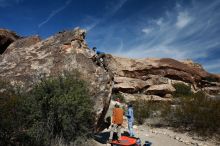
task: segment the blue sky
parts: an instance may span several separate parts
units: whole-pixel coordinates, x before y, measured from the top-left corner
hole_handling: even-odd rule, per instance
[[[90,47],[96,46],[98,49],[115,55],[136,58],[145,58],[149,57],[158,58],[162,58],[167,57],[177,59],[191,59],[199,63],[203,64],[204,68],[210,72],[216,73],[220,73],[220,0],[0,0],[0,27],[10,29],[15,31],[22,35],[27,36],[37,34],[44,38],[52,35],[60,31],[77,27],[86,28],[88,31],[87,42]]]

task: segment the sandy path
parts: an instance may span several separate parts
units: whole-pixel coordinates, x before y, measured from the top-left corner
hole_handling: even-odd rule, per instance
[[[143,145],[146,140],[151,142],[153,144],[150,146],[190,146],[185,144],[181,142],[180,142],[177,140],[170,138],[169,136],[157,133],[153,133],[148,130],[145,127],[143,130],[142,126],[140,132],[138,132],[137,136],[141,138],[142,144]],[[102,143],[97,142],[97,146],[110,146],[110,144],[107,144],[105,143],[108,138],[107,137],[109,136],[109,132],[106,131],[102,132],[105,133],[102,135],[105,135],[103,139],[101,138],[103,141],[100,142]],[[123,131],[127,131],[127,129],[123,129]],[[137,130],[136,128],[136,132],[137,134]],[[139,127],[138,128],[139,130]]]
[[[138,137],[142,140],[142,146],[146,140],[151,142],[153,144],[150,146],[219,146],[210,141],[196,140],[194,139],[190,136],[185,133],[178,133],[173,131],[169,129],[161,128],[152,128],[145,126],[137,126],[135,129],[136,133],[136,137]],[[106,144],[106,142],[109,136],[109,131],[105,130],[107,131],[102,132],[104,133],[100,135],[101,143],[96,141],[97,142],[95,142],[97,146],[110,146],[110,144]],[[122,131],[127,131],[126,127],[125,129],[124,127]]]
[[[152,144],[152,146],[187,146],[187,144],[180,142],[177,140],[170,137],[169,136],[162,133],[157,133],[152,130],[154,129],[150,129],[146,127],[141,126],[143,127],[138,127],[139,131],[140,132],[136,134],[136,135],[141,138],[142,143],[144,143],[145,140],[146,142],[146,140],[151,142]]]

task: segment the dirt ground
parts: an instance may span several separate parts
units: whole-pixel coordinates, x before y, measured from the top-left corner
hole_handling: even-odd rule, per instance
[[[218,146],[218,144],[216,144],[212,141],[211,140],[207,141],[197,138],[191,136],[186,133],[182,133],[174,132],[174,131],[170,129],[160,128],[151,128],[147,126],[142,126],[134,126],[135,128],[135,136],[140,138],[143,145],[145,141],[148,141],[152,143],[152,145],[150,146]],[[107,142],[109,136],[109,132],[110,131],[106,130],[104,131],[98,135],[96,135],[96,142],[95,142],[97,146],[111,146]],[[122,133],[127,133],[127,128],[123,128]]]

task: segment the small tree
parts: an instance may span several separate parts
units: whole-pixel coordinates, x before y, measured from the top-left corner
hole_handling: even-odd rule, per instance
[[[86,139],[92,134],[93,130],[94,117],[93,108],[93,103],[90,97],[85,81],[81,80],[78,72],[74,71],[73,73],[66,73],[63,75],[56,77],[50,77],[41,81],[29,92],[22,92],[22,90],[17,90],[7,82],[0,82],[0,120],[0,145],[23,145],[44,146],[51,145],[55,140],[62,139],[67,144],[70,142],[79,141],[83,138]]]
[[[62,137],[67,143],[75,140],[80,137],[86,137],[90,135],[92,131],[94,120],[92,102],[88,93],[85,82],[79,78],[78,72],[73,74],[67,74],[54,78],[50,78],[42,81],[28,94],[26,102],[27,103],[26,107],[29,107],[30,112],[28,117],[29,125],[29,134],[34,137],[38,145],[50,145],[51,141],[58,137]]]

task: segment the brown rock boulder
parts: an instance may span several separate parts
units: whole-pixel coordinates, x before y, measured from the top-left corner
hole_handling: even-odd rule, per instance
[[[15,32],[5,29],[0,29],[0,55],[4,53],[8,46],[13,42],[20,38]]]
[[[15,49],[21,49],[26,47],[30,47],[30,46],[35,44],[41,41],[41,38],[40,37],[36,35],[37,36],[33,36],[22,38],[19,39],[10,44],[5,51],[4,54],[8,54],[9,52],[14,50]]]
[[[193,91],[197,91],[205,87],[220,87],[219,82],[220,84],[220,77],[217,75],[211,74],[205,71],[201,65],[193,62],[192,60],[183,61],[183,62],[168,58],[158,59],[154,58],[138,59],[125,58],[113,56],[111,55],[107,55],[106,60],[107,65],[109,69],[114,75],[126,79],[122,82],[118,82],[117,79],[115,81],[116,83],[114,88],[118,93],[119,91],[127,93],[142,93],[150,86],[139,86],[139,88],[135,88],[136,84],[143,83],[147,85],[154,85],[167,84],[171,85],[177,82],[180,82],[191,86]],[[151,91],[146,91],[151,93],[146,94],[159,94],[158,93],[163,95],[170,94],[170,90],[164,89],[158,89],[159,91],[155,92]],[[128,78],[131,81],[127,81]],[[129,88],[130,90],[124,90]],[[132,85],[131,82],[129,82],[132,81]],[[160,88],[160,86],[157,87]]]
[[[155,85],[151,86],[146,90],[144,92],[145,94],[150,95],[158,95],[162,97],[166,95],[166,94],[170,94],[174,92],[175,90],[175,89],[172,85],[168,84],[161,84],[159,85]]]
[[[139,94],[135,94],[121,93],[124,98],[125,102],[127,103],[139,100],[151,101],[158,102],[170,102],[173,100],[170,98],[163,98],[159,96],[155,95],[151,95]]]
[[[211,74],[207,72],[201,67],[200,67],[193,65],[189,65],[173,59],[168,58],[158,59],[150,58],[142,59],[138,59],[124,58],[108,55],[107,59],[108,65],[108,66],[112,72],[116,75],[120,76],[125,77],[135,78],[144,80],[148,79],[149,74],[150,75],[158,75],[162,77],[165,77],[170,79],[183,81],[187,83],[194,84],[199,87],[201,87],[204,85],[204,81],[215,81],[220,82],[220,78],[218,76]]]
[[[142,89],[146,87],[148,87],[152,84],[150,83],[149,82],[138,79],[125,77],[115,77],[114,80],[115,84],[114,85],[114,90],[117,91],[121,91],[129,93],[132,93],[137,92]]]
[[[55,35],[45,40],[40,41],[38,37],[33,37],[20,40],[11,45],[8,51],[4,55],[0,56],[0,77],[9,80],[13,84],[17,83],[29,90],[33,87],[35,83],[39,82],[42,76],[55,76],[65,71],[69,71],[76,70],[80,73],[82,78],[88,82],[90,92],[95,104],[91,106],[93,106],[95,110],[96,114],[96,130],[100,131],[104,121],[104,117],[107,111],[109,105],[112,86],[112,80],[111,80],[108,72],[102,67],[98,66],[90,59],[92,55],[84,40],[85,31],[80,29],[74,29],[76,30],[62,32]],[[75,45],[77,41],[79,45]]]

